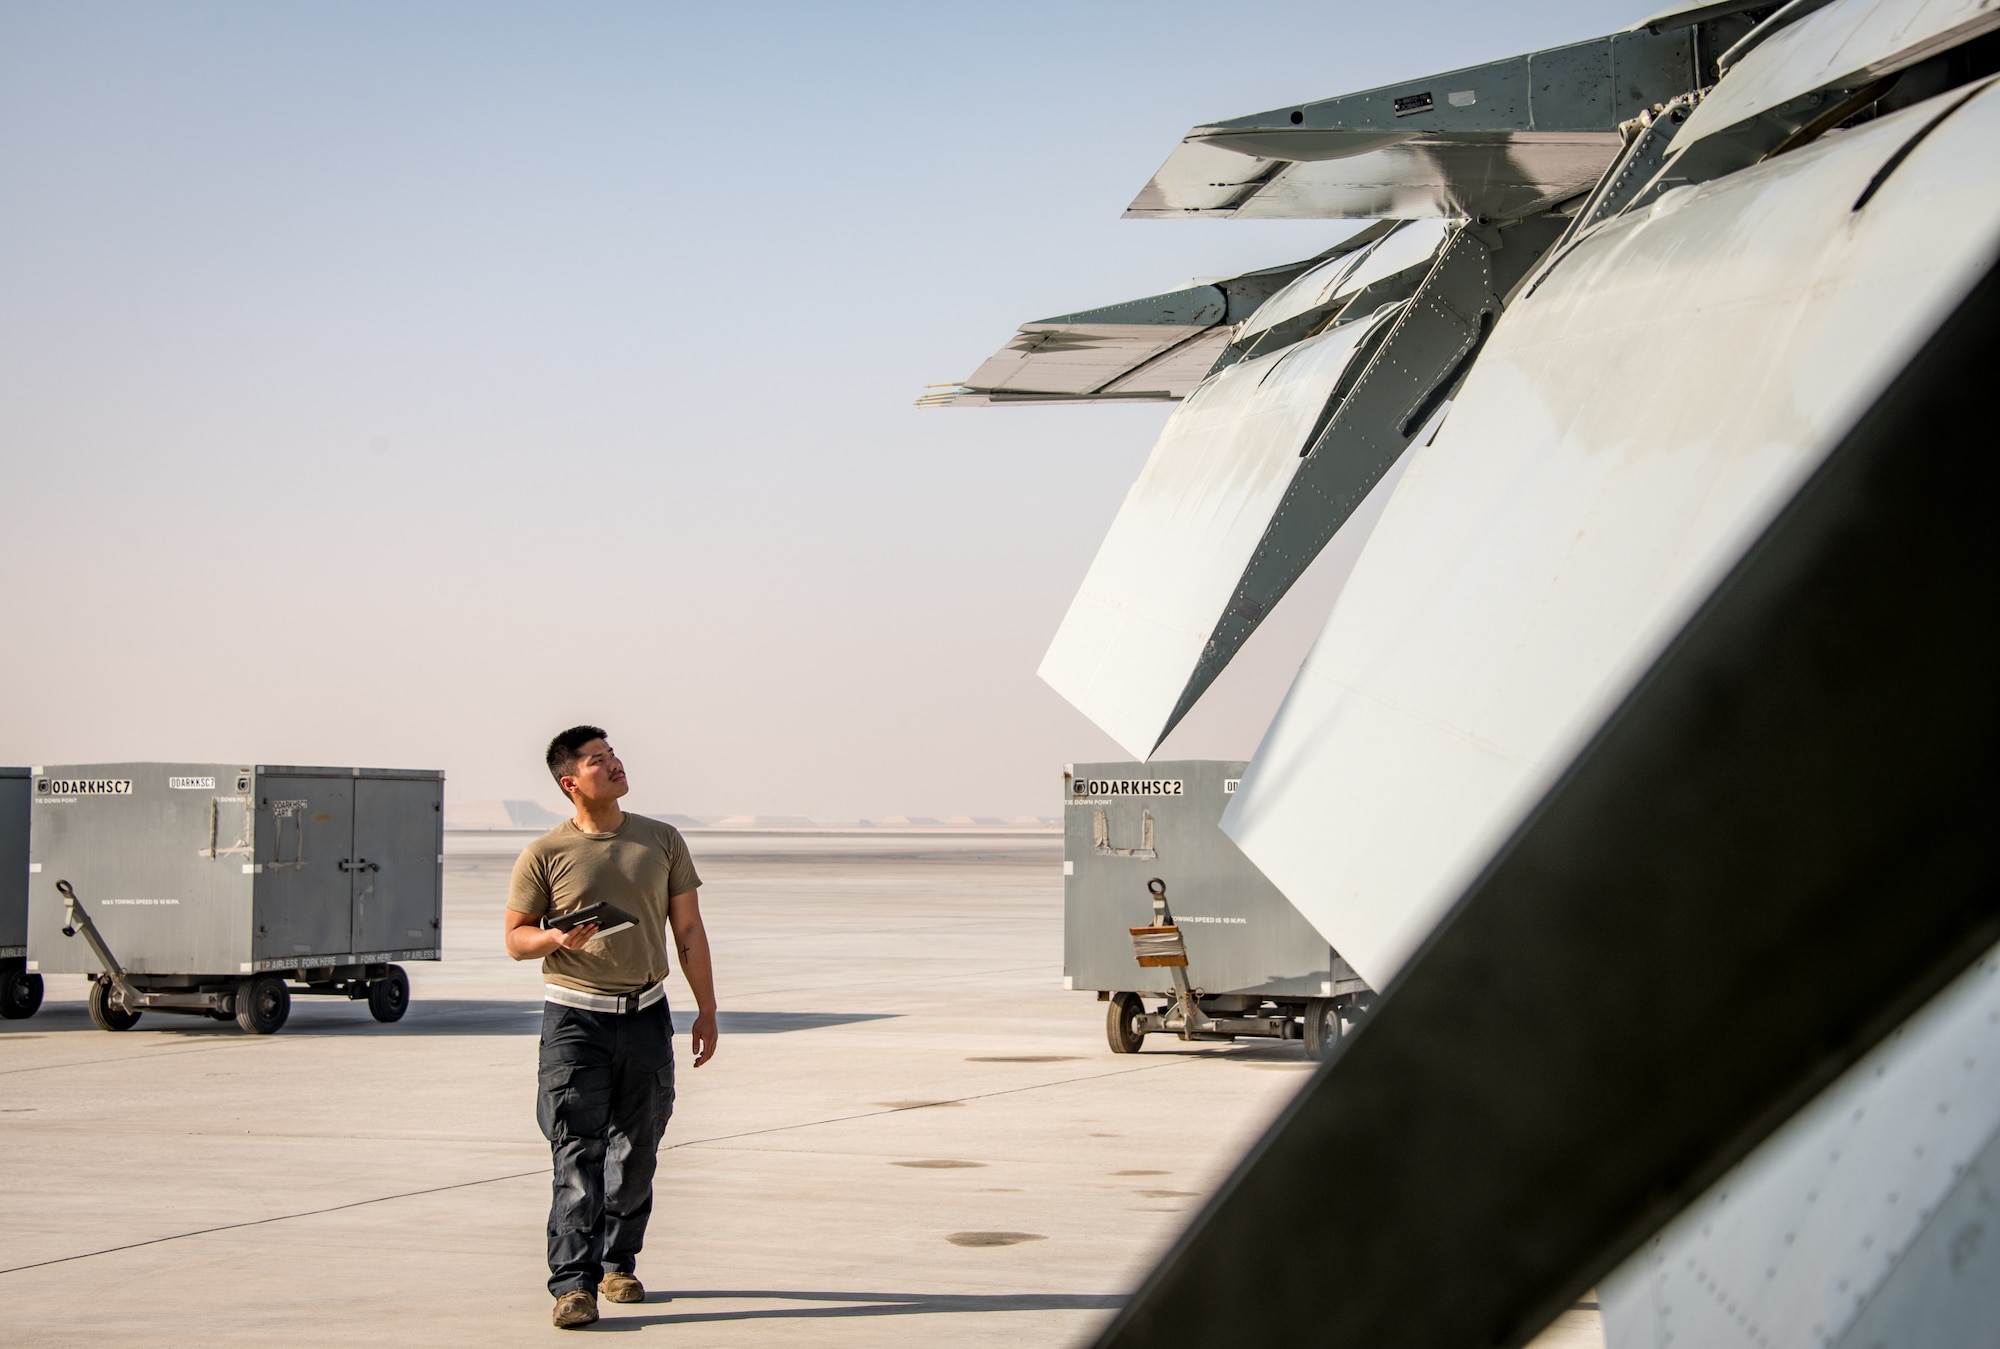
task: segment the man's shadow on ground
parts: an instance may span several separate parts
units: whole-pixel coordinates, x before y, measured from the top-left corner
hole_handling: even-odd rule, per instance
[[[974,1295],[778,1290],[679,1290],[648,1294],[647,1303],[660,1304],[693,1300],[770,1300],[841,1304],[832,1306],[760,1308],[710,1311],[694,1310],[605,1317],[592,1328],[600,1330],[640,1330],[646,1326],[772,1319],[839,1319],[882,1316],[1031,1311],[1112,1311],[1124,1306],[1126,1296],[1110,1294],[1004,1294]]]
[[[534,1036],[540,1031],[543,1002],[515,999],[434,998],[413,1000],[404,1020],[389,1024],[376,1023],[364,1003],[343,998],[300,995],[292,1001],[292,1013],[280,1035],[292,1037],[361,1036]],[[779,1034],[893,1018],[899,1014],[721,1010],[718,1028],[723,1035]],[[33,1018],[0,1023],[0,1044],[11,1038],[35,1038],[52,1034],[106,1034],[90,1023],[82,1001],[66,1000],[46,1004]],[[174,1039],[202,1038],[259,1040],[241,1031],[233,1020],[155,1012],[143,1014],[139,1023],[123,1034],[133,1041],[164,1032]],[[673,1009],[677,1033],[685,1035],[693,1023],[692,1011]]]

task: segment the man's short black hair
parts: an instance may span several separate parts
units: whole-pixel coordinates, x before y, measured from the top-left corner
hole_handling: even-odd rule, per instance
[[[579,759],[581,747],[593,740],[608,739],[607,731],[599,727],[588,725],[578,725],[562,731],[550,741],[546,754],[546,764],[561,790],[561,778],[572,773]]]

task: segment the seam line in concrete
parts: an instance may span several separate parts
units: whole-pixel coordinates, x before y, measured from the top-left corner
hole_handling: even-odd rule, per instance
[[[685,1141],[663,1147],[662,1151],[691,1147],[780,1132],[792,1131],[830,1124],[934,1108],[938,1106],[981,1100],[1118,1076],[1154,1071],[1183,1063],[1199,1061],[1201,1055],[1179,1055],[1171,1059],[1141,1067],[1063,1079],[953,1098],[945,1098],[919,1106],[902,1106],[816,1120]]]
[[[132,1062],[159,1057],[179,1057],[234,1048],[248,1048],[243,1041],[234,1040],[226,1043],[180,1047],[105,1059],[65,1061],[0,1070],[0,1075],[13,1075],[75,1067],[91,1067]],[[0,1043],[5,1043],[4,1037],[0,1037]]]
[[[197,1236],[251,1227],[324,1214],[405,1198],[437,1193],[532,1176],[548,1176],[548,1168],[540,1168],[534,1171],[488,1178],[364,1199],[303,1212],[275,1215],[266,1218],[219,1225],[209,1228],[173,1234],[72,1255],[0,1269],[0,1275],[4,1275]]]
[[[331,1213],[370,1205],[523,1178],[549,1176],[547,1167],[534,1170],[364,1199],[338,1205],[205,1228],[0,1269],[0,1276],[183,1239]],[[668,1144],[661,1152],[866,1118],[935,1107],[921,1106],[878,1110]],[[1178,1055],[1173,1058],[1145,1066],[953,1098],[954,1102],[979,1100],[1076,1083],[1157,1070],[1199,1060],[1202,1055]]]

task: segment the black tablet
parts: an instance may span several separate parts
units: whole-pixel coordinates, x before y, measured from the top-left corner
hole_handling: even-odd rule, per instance
[[[598,902],[558,915],[544,916],[540,924],[543,928],[566,931],[595,922],[601,926],[596,937],[604,937],[637,925],[637,919],[625,911],[607,902]]]

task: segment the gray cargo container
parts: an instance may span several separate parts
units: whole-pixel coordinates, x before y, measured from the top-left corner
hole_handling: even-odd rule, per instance
[[[1221,814],[1247,766],[1240,761],[1074,763],[1065,768],[1064,957],[1066,987],[1095,990],[1109,1007],[1106,1033],[1115,1052],[1136,1052],[1148,1033],[1172,1033],[1183,1039],[1228,1039],[1248,1035],[1303,1040],[1314,1057],[1323,1056],[1372,1003],[1373,991],[1220,829]],[[1178,954],[1157,954],[1141,965],[1144,933]],[[1166,998],[1167,1007],[1149,1014],[1142,999]]]
[[[27,952],[29,972],[91,974],[90,1014],[104,1029],[127,1029],[148,1009],[235,1018],[248,1031],[267,1034],[284,1024],[292,991],[366,999],[377,1020],[396,1021],[408,1004],[408,978],[396,961],[438,959],[441,940],[442,774],[432,771],[223,764],[122,763],[39,767],[32,771]]]
[[[19,1019],[32,1016],[42,1003],[43,985],[40,976],[25,970],[29,833],[29,770],[24,767],[0,767],[0,1018]]]

